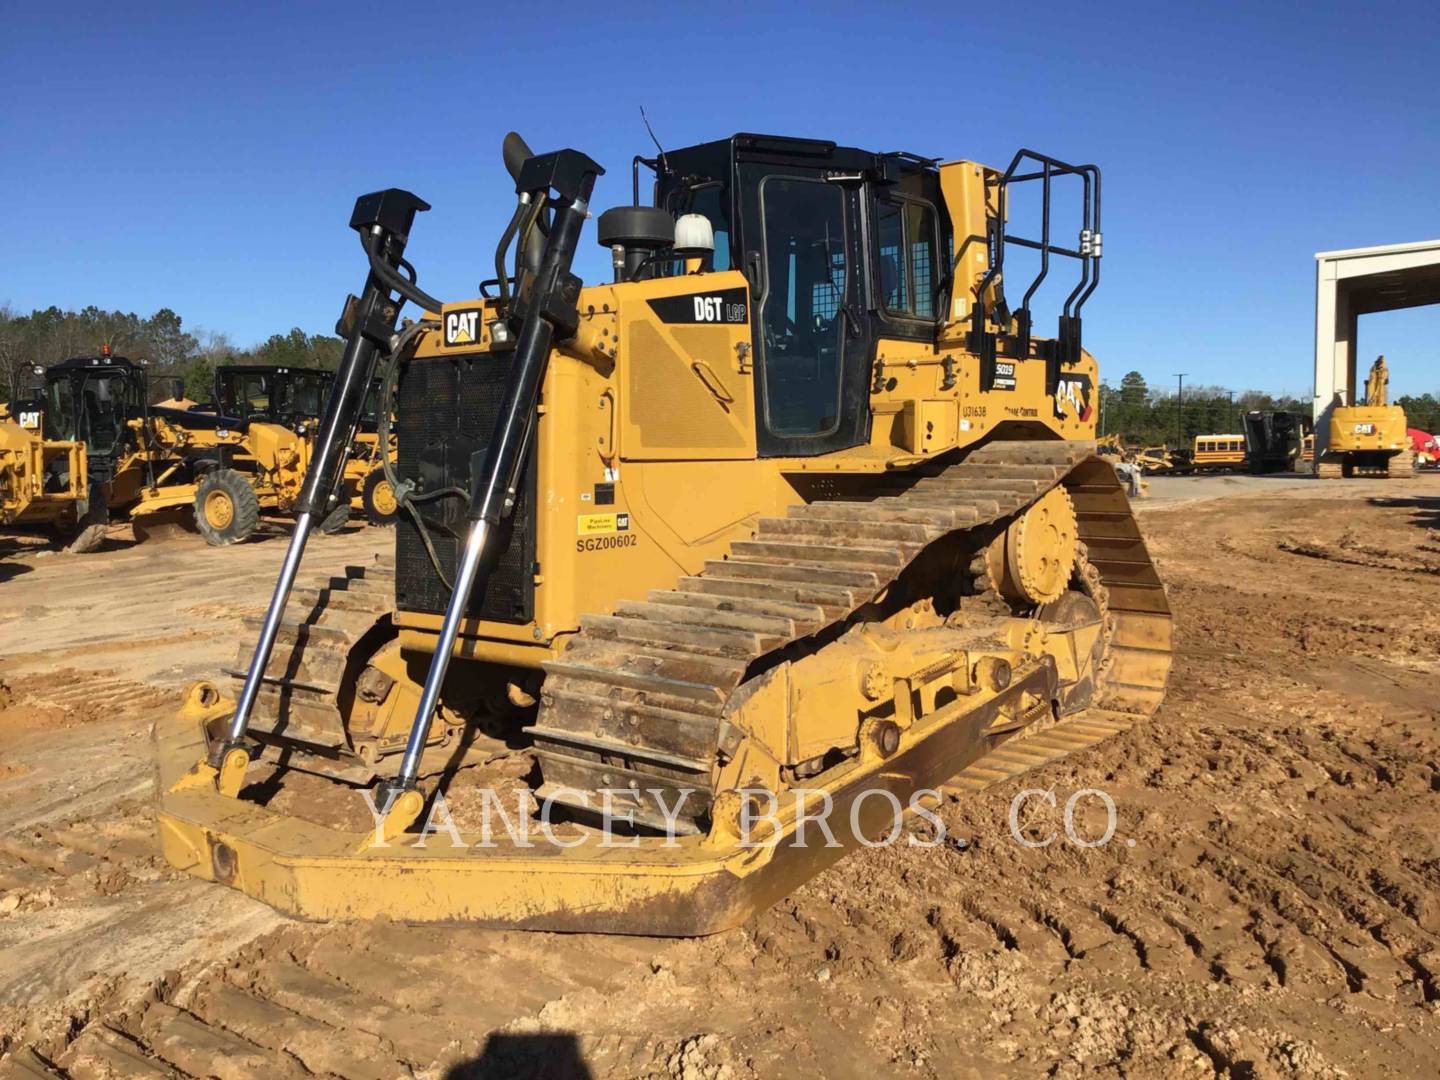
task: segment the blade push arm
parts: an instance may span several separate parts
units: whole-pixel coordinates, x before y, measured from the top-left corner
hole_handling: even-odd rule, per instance
[[[380,352],[387,349],[406,298],[426,306],[440,307],[401,276],[398,268],[409,267],[402,256],[415,215],[430,206],[408,191],[389,189],[358,198],[349,225],[359,233],[371,267],[361,297],[349,296],[337,329],[347,342],[321,418],[314,451],[297,502],[297,516],[281,570],[226,737],[211,748],[210,764],[222,771],[217,783],[233,795],[250,760],[242,742],[315,516],[326,514],[342,475]]]
[[[553,341],[572,337],[578,324],[577,302],[582,282],[570,271],[595,181],[604,171],[586,155],[570,149],[528,157],[518,169],[517,193],[522,200],[548,199],[555,210],[536,269],[524,268],[506,319],[517,336],[511,379],[489,444],[475,466],[466,543],[398,776],[387,785],[394,828],[404,828],[424,804],[415,781],[459,626],[475,588],[482,588],[496,554],[491,543],[497,525],[511,513]]]

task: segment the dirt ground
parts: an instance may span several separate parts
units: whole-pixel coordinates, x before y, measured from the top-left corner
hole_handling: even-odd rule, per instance
[[[627,1076],[687,1078],[1066,1075],[1431,1076],[1440,1057],[1440,752],[1435,685],[1440,624],[1440,477],[1401,482],[1174,479],[1153,485],[1140,517],[1176,609],[1178,646],[1169,697],[1156,719],[1101,745],[943,810],[956,842],[933,850],[902,845],[855,854],[737,932],[697,941],[601,938],[367,924],[329,926],[292,923],[237,893],[169,871],[158,857],[150,824],[149,722],[173,708],[178,688],[232,660],[241,615],[258,613],[281,552],[275,541],[213,551],[194,537],[130,547],[120,526],[104,552],[73,558],[7,544],[0,568],[0,1076],[394,1077]],[[1072,793],[1102,788],[1116,804],[1116,836],[1088,849],[1065,839],[1060,812]],[[389,538],[362,530],[313,546],[317,569],[370,560]],[[1019,818],[1036,848],[1016,843],[1006,822],[1014,798],[1026,788],[1054,792],[1057,808],[1029,798]],[[1077,834],[1093,839],[1103,828],[1097,797],[1085,797]]]

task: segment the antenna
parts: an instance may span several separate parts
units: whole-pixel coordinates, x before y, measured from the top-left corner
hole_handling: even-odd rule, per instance
[[[652,140],[657,147],[659,162],[663,169],[668,172],[668,164],[665,153],[649,122],[642,103],[639,109],[644,125]]]

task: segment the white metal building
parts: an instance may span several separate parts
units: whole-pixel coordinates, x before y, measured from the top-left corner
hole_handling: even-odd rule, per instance
[[[1359,315],[1440,303],[1440,240],[1317,253],[1317,266],[1314,402],[1317,449],[1322,448],[1328,435],[1329,414],[1338,394],[1341,404],[1355,403],[1357,371],[1357,322]]]

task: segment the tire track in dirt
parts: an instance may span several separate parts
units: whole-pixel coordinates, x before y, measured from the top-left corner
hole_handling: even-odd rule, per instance
[[[29,1053],[54,1075],[433,1076],[454,1065],[476,1075],[525,1075],[541,1055],[574,1054],[598,1077],[968,1075],[1053,1075],[1408,1076],[1440,1054],[1439,852],[1440,747],[1430,670],[1414,648],[1440,630],[1440,586],[1429,576],[1286,553],[1278,540],[1336,542],[1347,528],[1403,549],[1429,534],[1363,499],[1312,498],[1302,493],[1147,512],[1142,521],[1171,587],[1181,635],[1171,698],[1154,722],[942,811],[954,843],[859,852],[734,933],[697,941],[578,938],[372,924],[330,927],[278,925],[235,950],[220,945],[155,980],[146,993],[94,1002],[81,1021],[9,1049],[0,1072]],[[1078,848],[1063,839],[1064,799],[1082,788],[1103,788],[1117,804],[1116,838],[1102,847]],[[1024,848],[1008,835],[1010,802],[1024,789],[1054,790],[1058,806],[1026,800],[1026,838],[1060,837],[1046,848]],[[1082,836],[1104,832],[1103,806],[1087,798],[1075,816]]]
[[[222,956],[282,922],[270,908],[172,872],[160,856],[151,803],[153,773],[148,732],[153,717],[173,711],[185,678],[177,672],[210,672],[232,656],[241,612],[222,601],[271,577],[279,551],[273,544],[211,550],[193,537],[149,549],[118,549],[81,557],[33,557],[32,570],[5,583],[6,600],[23,614],[0,630],[0,967],[0,1076],[31,1052],[46,1055],[87,1031],[86,1052],[120,1062],[144,1057],[120,1031],[120,1021],[137,1003],[163,998],[177,973],[203,957]],[[364,558],[384,539],[362,534],[317,547],[319,565]],[[207,597],[221,601],[200,621],[178,602]],[[70,1075],[106,1075],[85,1065]]]

